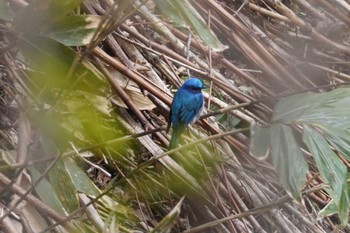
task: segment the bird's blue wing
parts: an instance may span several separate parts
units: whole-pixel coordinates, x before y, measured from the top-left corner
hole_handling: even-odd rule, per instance
[[[176,92],[174,96],[173,102],[170,111],[170,120],[172,124],[177,125],[177,124],[179,121],[179,115],[182,104],[182,101],[178,92]]]
[[[179,121],[187,125],[193,122],[194,118],[198,116],[200,113],[203,106],[203,96],[200,94],[195,95],[191,94],[193,95],[187,95],[187,98],[186,98],[182,101],[187,104],[182,105],[178,113]]]
[[[191,123],[194,119],[198,118],[199,115],[203,106],[203,95],[200,93],[192,93],[186,90],[180,89],[175,93],[171,109],[170,119],[172,124],[176,125],[180,124],[184,124],[186,126]]]
[[[191,109],[183,107],[180,111],[179,117],[179,121],[182,122],[187,125],[191,123],[193,121],[194,117],[196,114],[196,113],[195,109]]]

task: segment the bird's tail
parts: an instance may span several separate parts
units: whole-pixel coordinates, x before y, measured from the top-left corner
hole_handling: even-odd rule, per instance
[[[176,132],[173,132],[172,135],[169,145],[169,150],[176,148],[178,146],[179,140],[178,136],[174,133]]]
[[[185,127],[181,126],[177,126],[179,127],[174,127],[173,130],[169,145],[169,150],[176,148],[178,146],[180,137],[182,133],[185,129]]]

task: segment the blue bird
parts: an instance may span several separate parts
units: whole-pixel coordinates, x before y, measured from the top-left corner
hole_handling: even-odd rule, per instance
[[[181,133],[187,128],[190,123],[193,123],[199,118],[204,106],[204,99],[203,95],[201,91],[203,87],[202,82],[196,78],[192,77],[187,80],[182,85],[175,94],[173,100],[170,111],[169,119],[168,124],[168,131],[172,123],[173,129],[172,136],[169,145],[169,150],[177,147]]]

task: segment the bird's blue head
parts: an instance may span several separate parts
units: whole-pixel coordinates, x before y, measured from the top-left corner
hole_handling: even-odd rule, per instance
[[[192,77],[188,79],[187,79],[181,87],[181,89],[183,89],[187,90],[191,92],[201,92],[201,91],[203,87],[203,83],[197,78]]]

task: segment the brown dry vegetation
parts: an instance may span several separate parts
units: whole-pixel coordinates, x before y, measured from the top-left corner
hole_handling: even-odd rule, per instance
[[[280,175],[298,176],[291,171],[276,171],[271,158],[258,159],[249,152],[251,140],[249,130],[251,125],[268,126],[276,103],[283,97],[305,92],[327,92],[349,83],[350,31],[350,0],[299,0],[293,1],[255,0],[243,1],[195,0],[189,2],[207,24],[204,35],[214,32],[218,40],[209,45],[200,38],[193,27],[175,24],[152,2],[118,0],[114,6],[112,1],[84,0],[74,12],[54,11],[41,15],[47,5],[42,0],[29,11],[22,11],[32,1],[19,0],[0,1],[11,14],[2,13],[0,39],[1,43],[0,76],[0,150],[1,154],[0,193],[0,228],[2,232],[44,232],[48,231],[89,232],[337,232],[350,232],[349,224],[342,223],[336,214],[321,217],[318,212],[331,202],[331,197],[314,161],[313,156],[301,141],[302,128],[297,123],[292,127],[309,167],[299,195],[300,201],[291,198]],[[206,112],[184,137],[180,147],[169,152],[167,148],[169,136],[165,131],[172,93],[187,75],[199,77],[211,87],[205,90]],[[94,25],[88,35],[93,36],[91,42],[64,41],[46,28],[50,23],[67,15],[86,15],[90,16]],[[337,153],[345,166],[349,168],[348,156]],[[281,152],[280,157],[290,156]]]

